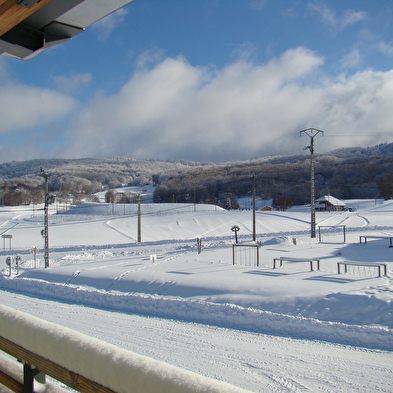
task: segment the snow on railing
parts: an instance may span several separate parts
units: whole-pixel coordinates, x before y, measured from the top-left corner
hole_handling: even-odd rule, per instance
[[[0,350],[7,353],[16,358],[23,364],[25,381],[37,374],[46,374],[81,392],[152,393],[245,393],[246,391],[223,382],[208,378],[132,352],[115,346],[16,310],[0,305]],[[0,361],[0,384],[16,386],[13,391],[24,391],[20,381],[22,377],[15,376],[15,365],[11,366],[9,361]]]

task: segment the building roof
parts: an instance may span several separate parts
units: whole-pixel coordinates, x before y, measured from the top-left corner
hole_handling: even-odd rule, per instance
[[[316,202],[327,202],[332,205],[335,206],[345,206],[345,203],[338,199],[329,195],[325,196],[322,197],[316,200]]]
[[[17,0],[0,0],[0,54],[26,60],[30,59],[45,50],[53,46],[69,40],[90,25],[102,18],[135,0]]]

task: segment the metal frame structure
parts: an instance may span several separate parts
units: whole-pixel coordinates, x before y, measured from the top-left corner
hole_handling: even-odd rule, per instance
[[[260,267],[260,257],[261,243],[257,242],[256,244],[232,244],[233,265],[251,266],[255,266]],[[238,256],[245,253],[249,252],[250,259],[249,257],[247,263],[242,263],[242,258]],[[246,259],[248,258],[243,258]]]
[[[322,242],[322,237],[321,228],[343,228],[343,243],[346,243],[346,226],[344,225],[338,225],[334,226],[318,226],[318,238],[319,242]]]

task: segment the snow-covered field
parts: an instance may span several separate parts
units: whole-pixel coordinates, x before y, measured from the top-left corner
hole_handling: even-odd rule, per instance
[[[250,244],[252,237],[252,211],[225,211],[208,205],[142,204],[142,242],[137,244],[138,232],[137,207],[133,205],[84,204],[64,214],[51,214],[49,222],[50,268],[43,269],[42,211],[17,208],[0,211],[0,233],[13,236],[3,240],[0,264],[0,300],[4,304],[142,354],[257,392],[393,392],[393,286],[390,276],[393,272],[393,252],[388,239],[369,239],[367,244],[359,244],[359,235],[393,236],[393,201],[346,201],[354,212],[317,212],[317,226],[346,225],[345,244],[341,227],[323,231],[321,241],[310,238],[310,214],[308,208],[294,208],[285,212],[256,212],[257,240],[262,242],[260,267],[253,266],[251,253],[245,250],[237,256],[242,265],[232,265],[233,225],[238,225],[240,242]],[[339,261],[382,262],[387,264],[389,275],[378,278],[374,267],[352,267],[347,273],[337,274],[337,265]],[[320,270],[311,271],[308,262],[284,262],[282,267],[273,270],[273,258],[286,257],[320,259]],[[5,262],[6,256],[19,254],[22,260],[18,272],[14,269],[11,276]],[[197,238],[202,238],[202,252],[198,255]],[[31,252],[33,246],[38,248],[36,261]]]

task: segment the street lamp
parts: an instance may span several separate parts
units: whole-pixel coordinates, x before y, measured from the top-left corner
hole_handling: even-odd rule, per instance
[[[240,229],[239,226],[235,225],[231,227],[231,229],[235,234],[235,243],[238,244],[238,234],[237,234]]]

